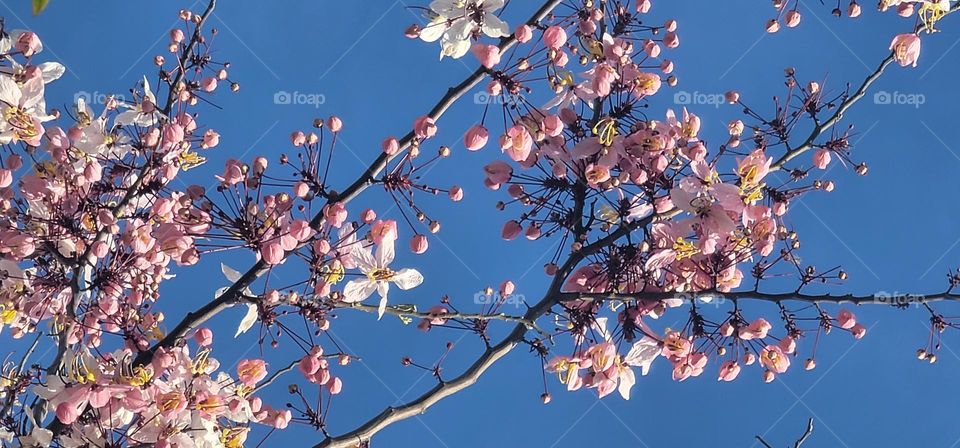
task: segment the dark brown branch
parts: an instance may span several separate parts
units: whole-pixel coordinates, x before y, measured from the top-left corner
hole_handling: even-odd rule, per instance
[[[848,303],[857,305],[874,304],[901,306],[909,304],[917,304],[941,301],[960,301],[960,294],[949,291],[940,293],[926,294],[877,293],[873,295],[857,295],[851,294],[837,295],[825,294],[817,295],[805,294],[797,292],[779,293],[767,293],[756,291],[737,291],[729,292],[707,291],[700,291],[695,293],[663,292],[617,293],[582,293],[574,292],[562,293],[558,296],[562,302],[581,300],[607,300],[620,301],[680,299],[685,301],[738,300],[751,300],[773,302],[796,301],[814,303]]]

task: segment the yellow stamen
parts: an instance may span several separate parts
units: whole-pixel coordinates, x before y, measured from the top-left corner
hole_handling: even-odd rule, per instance
[[[601,120],[592,128],[592,132],[597,136],[600,143],[604,146],[611,146],[615,138],[618,134],[617,123],[613,118],[608,117]]]
[[[242,448],[247,436],[249,428],[243,427],[235,427],[233,428],[223,428],[220,435],[220,442],[227,448]]]
[[[377,281],[390,280],[396,273],[388,268],[378,268],[380,269],[375,269],[369,272],[367,275],[369,279]]]
[[[946,10],[938,3],[924,2],[922,6],[918,12],[918,16],[923,24],[925,31],[929,33],[937,31],[935,27],[936,22],[946,15]]]
[[[187,171],[202,165],[206,162],[206,158],[199,155],[197,152],[186,151],[180,155],[180,162],[182,171]]]
[[[678,260],[691,257],[696,254],[700,252],[692,242],[688,242],[681,237],[678,237],[671,248],[677,253],[676,258]]]

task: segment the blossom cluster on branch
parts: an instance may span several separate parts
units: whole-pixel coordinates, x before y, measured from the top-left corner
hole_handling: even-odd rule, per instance
[[[528,346],[566,390],[592,389],[601,397],[617,392],[629,400],[632,386],[655,365],[668,365],[677,382],[702,375],[711,363],[719,381],[733,381],[750,366],[768,383],[794,365],[814,370],[816,345],[831,331],[862,338],[867,328],[849,309],[828,310],[822,304],[858,298],[807,295],[808,286],[841,283],[849,275],[840,267],[821,269],[800,261],[800,234],[786,218],[799,197],[832,192],[837,181],[812,177],[838,163],[866,176],[867,164],[853,159],[852,125],[838,131],[839,121],[889,65],[916,66],[922,35],[959,7],[949,1],[882,1],[880,6],[916,20],[909,32],[895,35],[888,56],[861,84],[834,92],[788,68],[783,74],[784,91],[768,109],[731,90],[723,98],[743,115],[730,118],[722,144],[709,144],[701,134],[702,122],[695,110],[658,110],[657,95],[679,83],[669,51],[681,45],[678,21],[657,15],[650,0],[547,0],[514,28],[501,17],[504,0],[435,0],[426,9],[429,21],[406,28],[406,37],[439,43],[441,57],[477,59],[478,69],[444,95],[432,110],[413,115],[405,134],[383,137],[380,153],[351,185],[332,185],[339,137],[350,127],[336,116],[313,120],[311,128],[292,131],[286,155],[228,160],[209,189],[187,175],[219,147],[220,134],[196,114],[217,92],[241,90],[212,49],[217,31],[205,26],[217,3],[211,0],[203,12],[181,11],[164,53],[154,57],[156,73],[137,81],[129,101],[110,96],[98,111],[80,99],[66,111],[48,110],[43,90],[65,72],[62,64],[41,61],[42,40],[30,31],[1,31],[0,46],[0,324],[4,337],[35,341],[19,362],[5,363],[0,378],[0,440],[25,446],[241,447],[258,425],[275,430],[297,423],[321,432],[320,447],[358,446],[388,425],[414,415],[467,386],[518,345]],[[550,282],[541,299],[516,316],[503,311],[516,286],[507,279],[480,308],[445,295],[438,304],[398,305],[391,298],[421,285],[425,278],[415,266],[399,268],[393,264],[397,249],[423,255],[442,224],[431,216],[439,195],[455,203],[464,198],[464,186],[431,186],[424,168],[443,162],[452,149],[433,144],[443,115],[453,103],[476,87],[488,98],[474,124],[461,132],[468,152],[499,148],[504,157],[477,169],[485,187],[504,194],[496,208],[506,215],[500,235],[504,240],[559,241],[561,248],[543,268]],[[379,319],[397,318],[424,331],[454,329],[475,333],[487,347],[470,367],[453,378],[441,377],[441,369],[404,357],[402,365],[431,371],[439,383],[416,400],[392,407],[343,435],[332,435],[327,416],[350,384],[344,368],[357,356],[319,339],[337,317],[352,311],[375,313]],[[221,264],[225,284],[209,300],[173,324],[164,313],[160,287],[176,274],[231,250],[254,255],[256,262],[243,268]],[[295,359],[242,359],[232,373],[213,358],[211,319],[232,306],[247,309],[233,337],[258,327],[261,346],[295,346]],[[956,324],[924,302],[931,317],[931,342],[917,357],[934,362],[940,333]],[[799,25],[798,1],[774,1],[778,16],[767,24],[768,31]],[[288,401],[261,398],[256,394],[288,371],[297,371]],[[351,201],[366,190],[380,190],[394,208],[357,209]],[[766,293],[763,289],[773,277],[794,279],[797,288],[787,293]],[[742,306],[750,299],[777,303],[777,313],[764,316]],[[56,345],[54,359],[29,359],[39,342]],[[954,300],[960,274],[950,274],[948,291],[927,298]],[[665,315],[686,317],[678,329],[659,325]],[[499,339],[491,327],[499,322],[513,329]],[[846,15],[859,17],[860,5],[851,1]],[[729,308],[708,313],[707,303]],[[543,402],[552,398],[544,383]]]

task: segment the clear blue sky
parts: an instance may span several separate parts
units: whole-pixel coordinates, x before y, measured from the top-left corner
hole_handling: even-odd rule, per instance
[[[810,416],[818,423],[809,447],[927,446],[951,448],[959,441],[956,373],[960,360],[960,337],[948,333],[939,363],[933,367],[914,360],[914,351],[926,342],[925,313],[865,307],[855,310],[871,330],[859,344],[846,334],[831,335],[819,349],[817,371],[791,371],[772,384],[762,384],[759,369],[748,369],[733,384],[717,384],[713,363],[702,377],[679,383],[671,382],[669,365],[661,359],[637,385],[631,402],[612,396],[599,403],[591,392],[565,393],[551,380],[554,401],[548,406],[540,404],[540,368],[537,358],[519,349],[493,368],[477,385],[441,403],[422,416],[390,427],[375,440],[375,446],[461,447],[568,447],[606,444],[654,447],[752,446],[754,434],[763,434],[778,447],[793,442]],[[474,70],[474,59],[437,61],[438,46],[405,39],[401,30],[420,17],[401,1],[298,1],[222,1],[212,23],[219,28],[218,57],[232,62],[231,77],[242,84],[240,93],[217,95],[223,111],[205,107],[199,120],[224,135],[206,168],[187,173],[192,182],[209,185],[225,159],[288,151],[288,133],[308,127],[313,118],[337,114],[346,122],[336,179],[352,180],[377,153],[381,138],[405,132],[414,118],[426,112],[443,91]],[[960,90],[952,88],[960,62],[960,18],[944,19],[941,34],[925,38],[918,69],[891,68],[873,90],[925,95],[923,106],[873,104],[872,93],[846,117],[857,126],[855,158],[870,163],[870,176],[862,178],[836,165],[826,176],[838,182],[835,193],[812,195],[794,206],[789,219],[801,233],[804,261],[826,268],[842,264],[851,277],[837,292],[940,291],[946,287],[944,272],[960,263],[956,173],[960,165],[960,129],[955,119]],[[802,27],[766,36],[762,25],[773,11],[768,2],[729,0],[718,2],[660,0],[654,4],[654,23],[674,16],[680,23],[681,47],[669,54],[676,61],[681,91],[712,93],[738,88],[747,102],[769,112],[771,96],[782,94],[782,68],[794,65],[803,79],[820,80],[827,90],[838,91],[848,82],[859,83],[886,54],[891,36],[909,30],[910,21],[874,12],[869,1],[860,20],[835,19],[826,6],[806,0]],[[415,292],[392,295],[394,301],[432,305],[445,293],[467,310],[476,291],[509,278],[518,284],[518,292],[536,300],[548,281],[540,269],[556,241],[503,243],[497,235],[505,216],[492,208],[499,195],[483,189],[480,166],[499,156],[493,149],[467,154],[459,143],[462,131],[478,119],[481,111],[468,101],[455,107],[443,120],[435,144],[449,144],[455,154],[427,177],[438,185],[462,184],[467,198],[455,208],[446,200],[426,201],[445,227],[426,256],[399,253],[398,265],[417,267],[427,279]],[[26,0],[2,2],[8,27],[35,29],[45,42],[44,56],[67,64],[69,72],[48,89],[48,105],[68,105],[76,92],[124,93],[143,74],[152,74],[151,56],[162,51],[179,7],[202,9],[203,2],[55,1],[40,18],[30,17]],[[448,377],[457,373],[483,348],[475,337],[445,330],[424,334],[391,319],[345,312],[333,325],[333,332],[348,349],[363,356],[363,362],[337,369],[345,381],[344,393],[337,398],[329,425],[335,435],[351,429],[389,405],[414,398],[435,380],[399,363],[406,354],[427,365],[443,352],[446,341],[458,342],[444,369]],[[209,298],[224,280],[213,257],[167,284],[162,298],[171,321]],[[243,311],[224,312],[214,323],[217,356],[225,366],[257,353],[255,331],[236,340],[229,339]],[[715,145],[725,139],[723,123],[738,116],[737,107],[694,107],[704,120],[704,136]],[[265,446],[301,446],[322,438],[301,426],[273,436]],[[280,91],[324,95],[324,105],[274,105],[273,95]],[[513,26],[540,3],[532,0],[513,0],[506,17]],[[651,115],[660,116],[673,103],[671,90],[653,100]],[[387,204],[384,193],[372,189],[353,208]],[[276,367],[290,358],[291,350],[282,348],[267,354]],[[239,270],[253,262],[253,256],[236,254],[228,262]],[[287,396],[281,385],[266,398],[281,407]],[[755,304],[750,311],[774,314],[773,305]]]

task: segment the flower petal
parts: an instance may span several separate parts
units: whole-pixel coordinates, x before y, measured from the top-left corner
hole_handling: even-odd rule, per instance
[[[354,303],[361,302],[370,296],[377,288],[377,282],[366,278],[352,280],[347,283],[343,291],[343,301],[347,303]]]
[[[420,285],[424,279],[421,273],[414,269],[406,268],[398,271],[391,279],[401,290],[408,290]]]
[[[630,399],[630,392],[636,381],[634,371],[629,367],[623,367],[619,373],[619,380],[618,391],[625,401]]]
[[[235,338],[249,330],[254,324],[257,320],[258,316],[258,310],[256,305],[250,304],[246,304],[248,310],[238,326],[237,330],[235,334]]]

